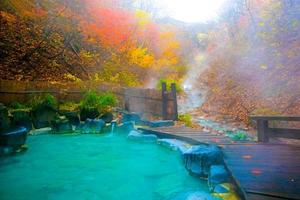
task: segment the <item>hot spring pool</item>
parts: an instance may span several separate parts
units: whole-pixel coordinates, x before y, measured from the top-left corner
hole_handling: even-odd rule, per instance
[[[173,199],[177,200],[186,199],[208,200],[213,199],[209,194],[206,181],[190,176],[184,167],[179,154],[155,143],[140,143],[135,141],[131,141],[126,138],[126,134],[116,134],[112,136],[106,135],[48,135],[32,136],[28,137],[27,142],[29,148],[25,153],[14,156],[0,158],[0,200],[18,200],[22,199],[39,200],[53,199],[58,200],[79,199],[77,200],[90,199],[113,200],[154,200]]]

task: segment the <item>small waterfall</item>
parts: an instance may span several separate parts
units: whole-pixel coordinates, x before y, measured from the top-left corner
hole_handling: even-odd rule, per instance
[[[111,121],[111,133],[109,134],[113,135],[114,131],[114,130],[116,123],[114,120],[112,123]]]

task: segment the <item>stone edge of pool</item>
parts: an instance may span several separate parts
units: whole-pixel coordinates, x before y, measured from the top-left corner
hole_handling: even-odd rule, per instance
[[[198,141],[191,138],[186,137],[182,136],[174,135],[166,133],[160,131],[156,131],[143,128],[138,128],[136,129],[143,132],[143,134],[152,134],[156,135],[159,139],[175,139],[186,142],[192,145],[210,145],[210,144],[203,142]],[[225,167],[232,179],[234,185],[237,190],[236,192],[241,199],[242,200],[246,200],[246,194],[245,192],[240,185],[239,181],[233,175],[231,171],[228,167],[228,165],[223,157],[223,162]],[[222,152],[222,148],[218,147],[219,148],[220,148]]]

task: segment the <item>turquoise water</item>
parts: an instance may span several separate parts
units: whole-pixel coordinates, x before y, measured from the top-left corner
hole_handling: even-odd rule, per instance
[[[27,141],[29,148],[26,152],[15,156],[0,158],[0,200],[7,200],[34,199],[43,200],[49,199],[64,200],[70,199],[75,200],[92,199],[115,200],[123,199],[128,200],[154,200],[173,199],[177,200],[186,199],[213,199],[209,196],[206,181],[190,176],[185,169],[182,162],[179,154],[154,143],[142,143],[128,140],[125,135],[115,135],[111,136],[105,135],[50,135],[30,136]]]

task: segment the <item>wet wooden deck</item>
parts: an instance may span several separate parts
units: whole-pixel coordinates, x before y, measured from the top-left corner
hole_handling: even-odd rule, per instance
[[[186,128],[174,127],[164,127],[162,128],[157,128],[141,129],[141,130],[156,134],[162,138],[170,138],[181,139],[194,144],[200,143],[213,144],[220,146],[223,150],[225,163],[228,169],[231,173],[234,179],[245,199],[250,200],[267,200],[290,199],[300,199],[300,146],[296,146],[279,144],[264,143],[246,142],[233,142],[228,138],[226,136],[202,132],[202,130],[198,130]]]

